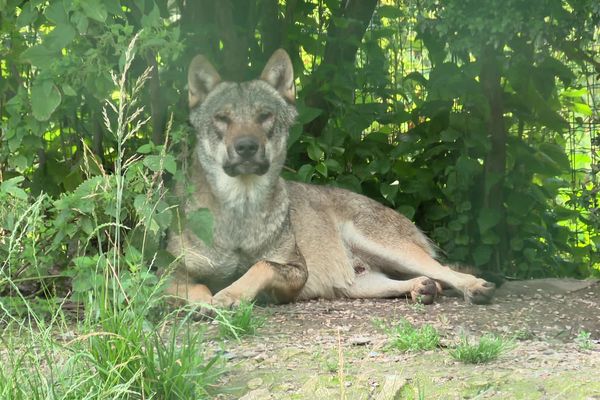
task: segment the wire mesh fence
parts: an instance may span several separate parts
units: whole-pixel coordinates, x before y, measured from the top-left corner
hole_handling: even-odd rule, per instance
[[[568,248],[573,252],[571,256],[585,260],[589,267],[600,271],[600,189],[598,175],[600,171],[600,75],[591,64],[572,66],[577,78],[572,87],[563,89],[580,94],[578,101],[586,104],[581,110],[576,110],[564,104],[560,113],[568,122],[568,127],[561,135],[570,164],[570,173],[560,178],[566,181],[555,203],[571,211],[570,218],[559,223],[569,228]],[[426,96],[424,88],[418,88],[414,80],[406,80],[410,75],[417,73],[428,79],[432,66],[426,50],[417,32],[417,23],[422,14],[418,1],[410,1],[392,0],[394,4],[408,6],[408,12],[391,28],[396,30],[392,37],[379,40],[379,46],[387,51],[387,55],[390,66],[391,84],[396,91],[405,93],[398,98],[407,111],[413,109],[416,102],[424,100]],[[510,135],[528,135],[533,138],[536,130],[554,135],[561,132],[551,132],[543,127],[518,123],[509,124]],[[398,126],[395,140],[399,140],[415,126],[409,121]],[[600,28],[595,31],[595,39],[589,47],[589,54],[600,54]],[[455,101],[452,112],[459,113],[464,111],[460,101]],[[382,28],[381,21],[376,21],[371,29]],[[557,58],[561,59],[561,54],[555,54]]]

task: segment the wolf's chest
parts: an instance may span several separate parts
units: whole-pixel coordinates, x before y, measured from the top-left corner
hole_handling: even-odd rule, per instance
[[[280,233],[282,228],[286,221],[287,214],[287,210],[275,209],[266,210],[264,209],[256,209],[240,208],[229,210],[225,213],[220,213],[216,219],[213,233],[214,235],[214,248],[221,251],[231,253],[242,258],[259,259],[270,246]]]

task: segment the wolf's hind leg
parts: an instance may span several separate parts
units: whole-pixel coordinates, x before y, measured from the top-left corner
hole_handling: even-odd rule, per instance
[[[407,280],[395,280],[388,277],[383,273],[375,271],[370,271],[362,275],[357,276],[353,284],[343,293],[350,298],[388,298],[404,296],[409,294],[414,301],[419,301],[425,304],[429,304],[433,302],[437,294],[437,289],[436,282],[426,277],[419,277]]]
[[[376,227],[370,226],[362,229],[351,224],[345,227],[345,239],[351,243],[354,250],[372,259],[372,263],[378,265],[381,271],[391,275],[425,276],[457,289],[464,295],[465,300],[477,304],[489,303],[493,295],[495,288],[494,284],[469,274],[461,273],[439,263],[433,256],[433,252],[420,232],[403,235],[401,231],[395,231],[392,226],[382,224]]]

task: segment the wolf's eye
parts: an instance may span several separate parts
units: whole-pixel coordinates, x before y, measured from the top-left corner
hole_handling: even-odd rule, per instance
[[[228,125],[231,123],[231,119],[225,114],[223,114],[219,113],[214,116],[215,121],[220,124],[227,125]]]
[[[272,119],[273,118],[273,114],[272,113],[268,111],[264,111],[264,112],[259,113],[257,117],[257,122],[260,124],[262,124]]]

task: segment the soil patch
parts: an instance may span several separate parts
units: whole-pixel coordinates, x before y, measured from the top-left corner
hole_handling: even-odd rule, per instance
[[[414,398],[443,399],[484,398],[509,399],[600,399],[600,284],[596,281],[556,280],[509,282],[498,293],[492,304],[480,306],[470,305],[458,298],[441,297],[433,305],[422,306],[403,299],[312,301],[257,309],[257,313],[268,320],[255,336],[214,345],[224,351],[232,368],[222,383],[232,390],[218,396],[223,399],[377,399]],[[404,319],[418,326],[429,323],[442,334],[442,348],[430,352],[404,353],[386,349],[387,336],[372,323],[376,319],[392,322]],[[493,333],[515,339],[514,348],[492,363],[480,365],[466,365],[452,359],[444,347],[450,347],[463,335],[478,337],[485,333]],[[589,333],[591,349],[583,349],[575,340],[581,332]]]

